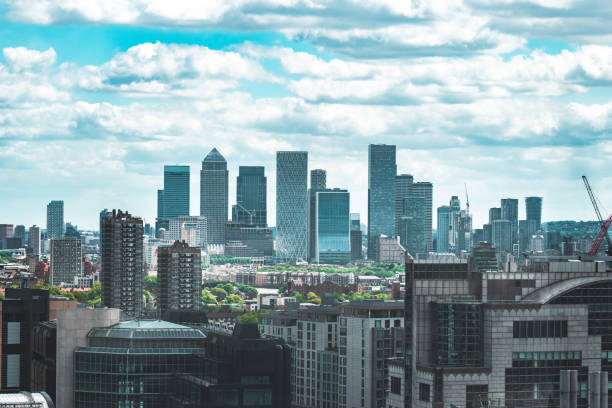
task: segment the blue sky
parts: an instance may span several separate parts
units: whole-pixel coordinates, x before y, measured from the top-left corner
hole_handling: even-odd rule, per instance
[[[201,160],[215,145],[227,159],[230,167],[230,203],[235,202],[235,181],[238,165],[266,165],[270,224],[274,225],[275,150],[309,150],[309,168],[326,168],[329,186],[350,189],[351,209],[367,221],[367,145],[372,142],[398,145],[398,170],[434,184],[434,207],[446,204],[453,194],[465,201],[463,185],[467,182],[475,228],[486,221],[488,207],[497,206],[502,197],[544,196],[544,220],[593,219],[593,213],[579,176],[587,173],[605,208],[612,210],[610,163],[612,148],[612,7],[608,1],[540,0],[356,1],[244,0],[233,2],[173,2],[134,0],[67,2],[51,0],[0,1],[0,223],[45,225],[45,203],[58,198],[65,201],[66,220],[86,228],[95,228],[100,208],[123,208],[152,222],[164,164],[185,163],[192,168],[192,213],[199,209],[199,170]]]

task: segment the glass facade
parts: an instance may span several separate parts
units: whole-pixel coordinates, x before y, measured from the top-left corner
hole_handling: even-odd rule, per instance
[[[518,243],[518,199],[507,198],[501,200],[501,219],[510,221],[512,230],[512,244]]]
[[[225,225],[227,221],[228,213],[228,179],[227,162],[217,149],[213,148],[209,154],[204,158],[200,175],[200,215],[207,217],[207,245],[225,245]]]
[[[64,217],[64,201],[51,201],[47,206],[47,228],[46,232],[47,236],[47,239],[62,239],[64,235],[65,230]]]
[[[308,156],[307,152],[293,151],[279,151],[276,158],[276,255],[280,260],[287,261],[303,260],[307,259],[308,238],[308,205],[307,178]]]
[[[316,193],[316,261],[320,263],[325,263],[342,264],[349,263],[351,259],[350,238],[350,221],[349,217],[350,199],[349,191],[336,189]]]
[[[482,367],[484,359],[484,342],[482,322],[483,318],[482,305],[478,303],[432,303],[432,333],[434,337],[434,365],[441,367]]]
[[[178,166],[168,165],[164,167],[164,190],[158,190],[158,218],[169,217],[173,217],[189,215],[190,191],[190,166]]]
[[[236,189],[237,205],[232,207],[232,221],[252,225],[259,227],[267,227],[267,179],[265,176],[265,171],[263,166],[240,166]]]
[[[317,256],[316,251],[316,192],[326,190],[326,171],[321,169],[315,169],[310,171],[310,188],[308,192],[308,197],[309,201],[308,206],[308,262],[315,262]]]
[[[143,321],[122,322],[110,327],[93,329],[88,335],[86,347],[78,347],[75,351],[75,369],[74,396],[75,408],[117,407],[122,408],[156,408],[166,407],[166,396],[170,391],[175,375],[193,373],[197,371],[197,362],[192,358],[193,354],[204,352],[205,335],[199,330],[162,321]]]
[[[450,206],[442,206],[437,208],[437,252],[442,253],[449,253],[449,239],[450,217]]]
[[[540,230],[541,226],[542,202],[542,197],[528,197],[525,199],[526,209],[526,220],[535,220],[535,225],[536,231]]]
[[[426,232],[427,228],[426,221],[426,201],[425,197],[419,196],[414,196],[410,195],[404,199],[403,214],[399,219],[399,229],[398,234],[400,238],[400,244],[414,257],[419,254],[428,252]]]
[[[381,234],[390,237],[395,237],[395,198],[397,166],[396,165],[396,146],[392,145],[372,145],[368,146],[368,258],[373,259],[378,257],[373,253],[375,246],[374,242]]]

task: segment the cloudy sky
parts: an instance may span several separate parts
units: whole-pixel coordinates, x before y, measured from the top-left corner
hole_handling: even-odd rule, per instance
[[[156,190],[162,187],[163,164],[191,164],[191,210],[196,215],[199,208],[199,171],[203,157],[215,145],[228,160],[230,173],[230,204],[235,202],[235,179],[239,165],[265,165],[268,178],[269,224],[275,225],[275,150],[308,150],[310,167],[328,170],[328,185],[351,190],[351,210],[367,218],[367,146],[371,143],[397,144],[398,170],[434,184],[434,209],[458,194],[464,204],[466,182],[476,228],[486,221],[488,207],[498,206],[500,197],[544,196],[544,220],[592,219],[594,215],[579,176],[588,174],[607,214],[612,208],[612,5],[609,0],[222,0],[200,1],[178,0],[0,0],[0,223],[45,225],[46,203],[57,198],[65,200],[65,219],[87,229],[96,227],[100,208],[123,208],[153,222],[156,210]],[[520,201],[520,216],[524,217],[524,201]]]

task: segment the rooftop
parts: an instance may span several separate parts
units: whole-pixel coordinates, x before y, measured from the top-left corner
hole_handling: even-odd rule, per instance
[[[206,336],[199,330],[192,328],[161,320],[132,320],[130,321],[124,321],[108,327],[102,328],[95,328],[90,331],[89,337],[104,337],[140,339],[163,338],[202,338]]]
[[[203,161],[206,162],[226,162],[225,158],[224,158],[216,148],[213,148],[204,159]]]

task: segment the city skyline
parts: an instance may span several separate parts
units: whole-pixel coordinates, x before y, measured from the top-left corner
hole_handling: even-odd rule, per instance
[[[444,205],[453,194],[465,201],[463,184],[467,182],[475,225],[483,225],[486,211],[501,197],[544,196],[544,220],[595,219],[579,177],[588,174],[603,204],[612,202],[606,158],[611,150],[612,108],[610,90],[612,47],[609,24],[610,10],[607,1],[507,1],[495,8],[483,1],[398,3],[346,2],[343,6],[314,2],[286,5],[264,2],[262,6],[183,3],[145,8],[141,3],[124,0],[111,12],[101,4],[34,0],[30,2],[0,2],[0,82],[3,92],[0,125],[1,196],[0,213],[17,225],[45,225],[42,207],[53,198],[66,202],[66,220],[90,230],[96,227],[96,213],[103,208],[127,208],[152,222],[156,212],[155,188],[162,188],[159,176],[163,164],[189,164],[194,172],[203,156],[215,145],[230,164],[229,203],[235,202],[235,178],[239,165],[266,166],[269,198],[275,191],[274,151],[286,150],[308,151],[310,168],[326,169],[329,185],[346,187],[351,193],[351,212],[367,213],[367,144],[374,143],[396,144],[398,171],[434,183],[433,208]],[[274,202],[268,200],[269,225],[276,225]],[[191,177],[191,191],[196,195],[198,176]],[[191,202],[190,214],[198,214],[197,203]],[[351,24],[343,24],[348,9]]]

